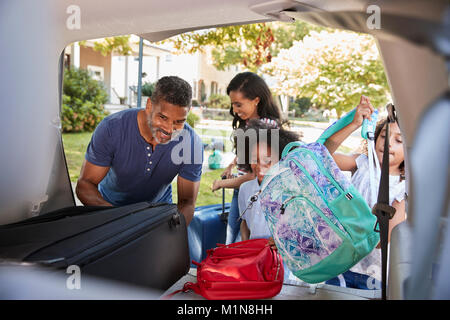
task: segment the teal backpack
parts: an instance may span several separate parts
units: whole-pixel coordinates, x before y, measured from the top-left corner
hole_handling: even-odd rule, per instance
[[[222,154],[220,150],[214,150],[213,154],[211,154],[208,158],[208,162],[209,168],[214,170],[217,169],[221,168],[222,158]]]
[[[337,166],[329,152],[323,144],[329,137],[352,121],[355,111],[353,110],[328,128],[315,143],[307,144],[296,142],[288,144],[283,151],[282,159],[268,171],[263,180],[259,196],[261,207],[277,247],[285,264],[296,277],[308,283],[319,283],[335,277],[349,269],[371,252],[379,242],[379,234],[373,230],[377,219],[363,198]]]

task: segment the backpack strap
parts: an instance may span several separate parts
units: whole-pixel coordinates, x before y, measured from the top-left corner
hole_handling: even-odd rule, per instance
[[[345,127],[353,121],[354,116],[356,112],[356,108],[355,108],[337,120],[326,129],[320,136],[316,141],[322,144],[335,133],[339,131],[343,128]]]
[[[183,287],[182,289],[178,290],[175,291],[162,297],[161,296],[161,300],[168,300],[170,299],[177,294],[181,292],[189,292],[190,290],[194,290],[194,292],[196,292],[200,289],[199,288],[197,283],[190,282],[186,282]]]
[[[386,134],[385,139],[382,165],[381,170],[381,177],[377,201],[373,208],[373,212],[377,217],[377,222],[374,229],[375,231],[380,233],[380,240],[382,259],[382,300],[386,300],[387,269],[387,257],[389,226],[389,221],[395,213],[395,209],[389,203],[389,128],[389,124],[396,121],[394,107],[391,103],[387,105],[388,115],[388,120],[386,123]]]
[[[298,147],[304,145],[304,143],[300,141],[294,141],[289,143],[284,147],[281,158],[283,158],[293,149],[291,148]]]

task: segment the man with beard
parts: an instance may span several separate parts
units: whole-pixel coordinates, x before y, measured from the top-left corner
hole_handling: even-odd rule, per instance
[[[108,206],[120,206],[143,201],[158,203],[172,203],[172,193],[171,182],[177,175],[178,205],[180,212],[184,214],[187,224],[192,220],[199,188],[203,158],[203,145],[200,138],[186,122],[191,103],[192,93],[191,86],[181,78],[170,76],[159,79],[151,97],[148,101],[145,109],[130,109],[115,113],[103,119],[96,129],[88,146],[76,188],[76,193],[83,205]],[[181,162],[179,149],[184,155]]]

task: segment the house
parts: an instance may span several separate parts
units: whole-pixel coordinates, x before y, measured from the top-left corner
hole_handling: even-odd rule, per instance
[[[200,103],[207,101],[211,94],[226,94],[226,88],[230,80],[241,70],[236,66],[229,67],[226,71],[219,71],[214,67],[210,48],[205,48],[205,52],[197,52],[193,54],[176,54],[169,44],[156,45],[144,40],[142,74],[142,83],[149,82],[156,82],[160,77],[171,75],[179,76],[189,82],[193,90],[193,99]],[[95,41],[102,41],[102,39],[86,40],[82,45],[75,43],[67,47],[65,53],[65,63],[67,67],[73,66],[89,70],[94,78],[103,81],[109,94],[109,103],[113,105],[126,104],[130,106],[136,106],[137,96],[138,72],[139,36],[130,35],[130,45],[132,49],[132,54],[127,56],[120,55],[114,52],[104,56],[99,52],[94,50]],[[146,103],[143,98],[142,106]]]

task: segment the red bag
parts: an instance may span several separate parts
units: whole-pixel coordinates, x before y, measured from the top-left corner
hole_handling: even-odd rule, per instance
[[[284,269],[280,254],[271,248],[267,239],[253,239],[226,245],[222,245],[218,244],[218,247],[207,251],[207,256],[200,264],[194,261],[192,262],[197,265],[197,283],[188,282],[184,285],[183,289],[173,293],[169,296],[181,291],[186,292],[191,290],[201,295],[207,299],[218,300],[249,299],[260,299],[273,297],[281,291],[284,275]]]

